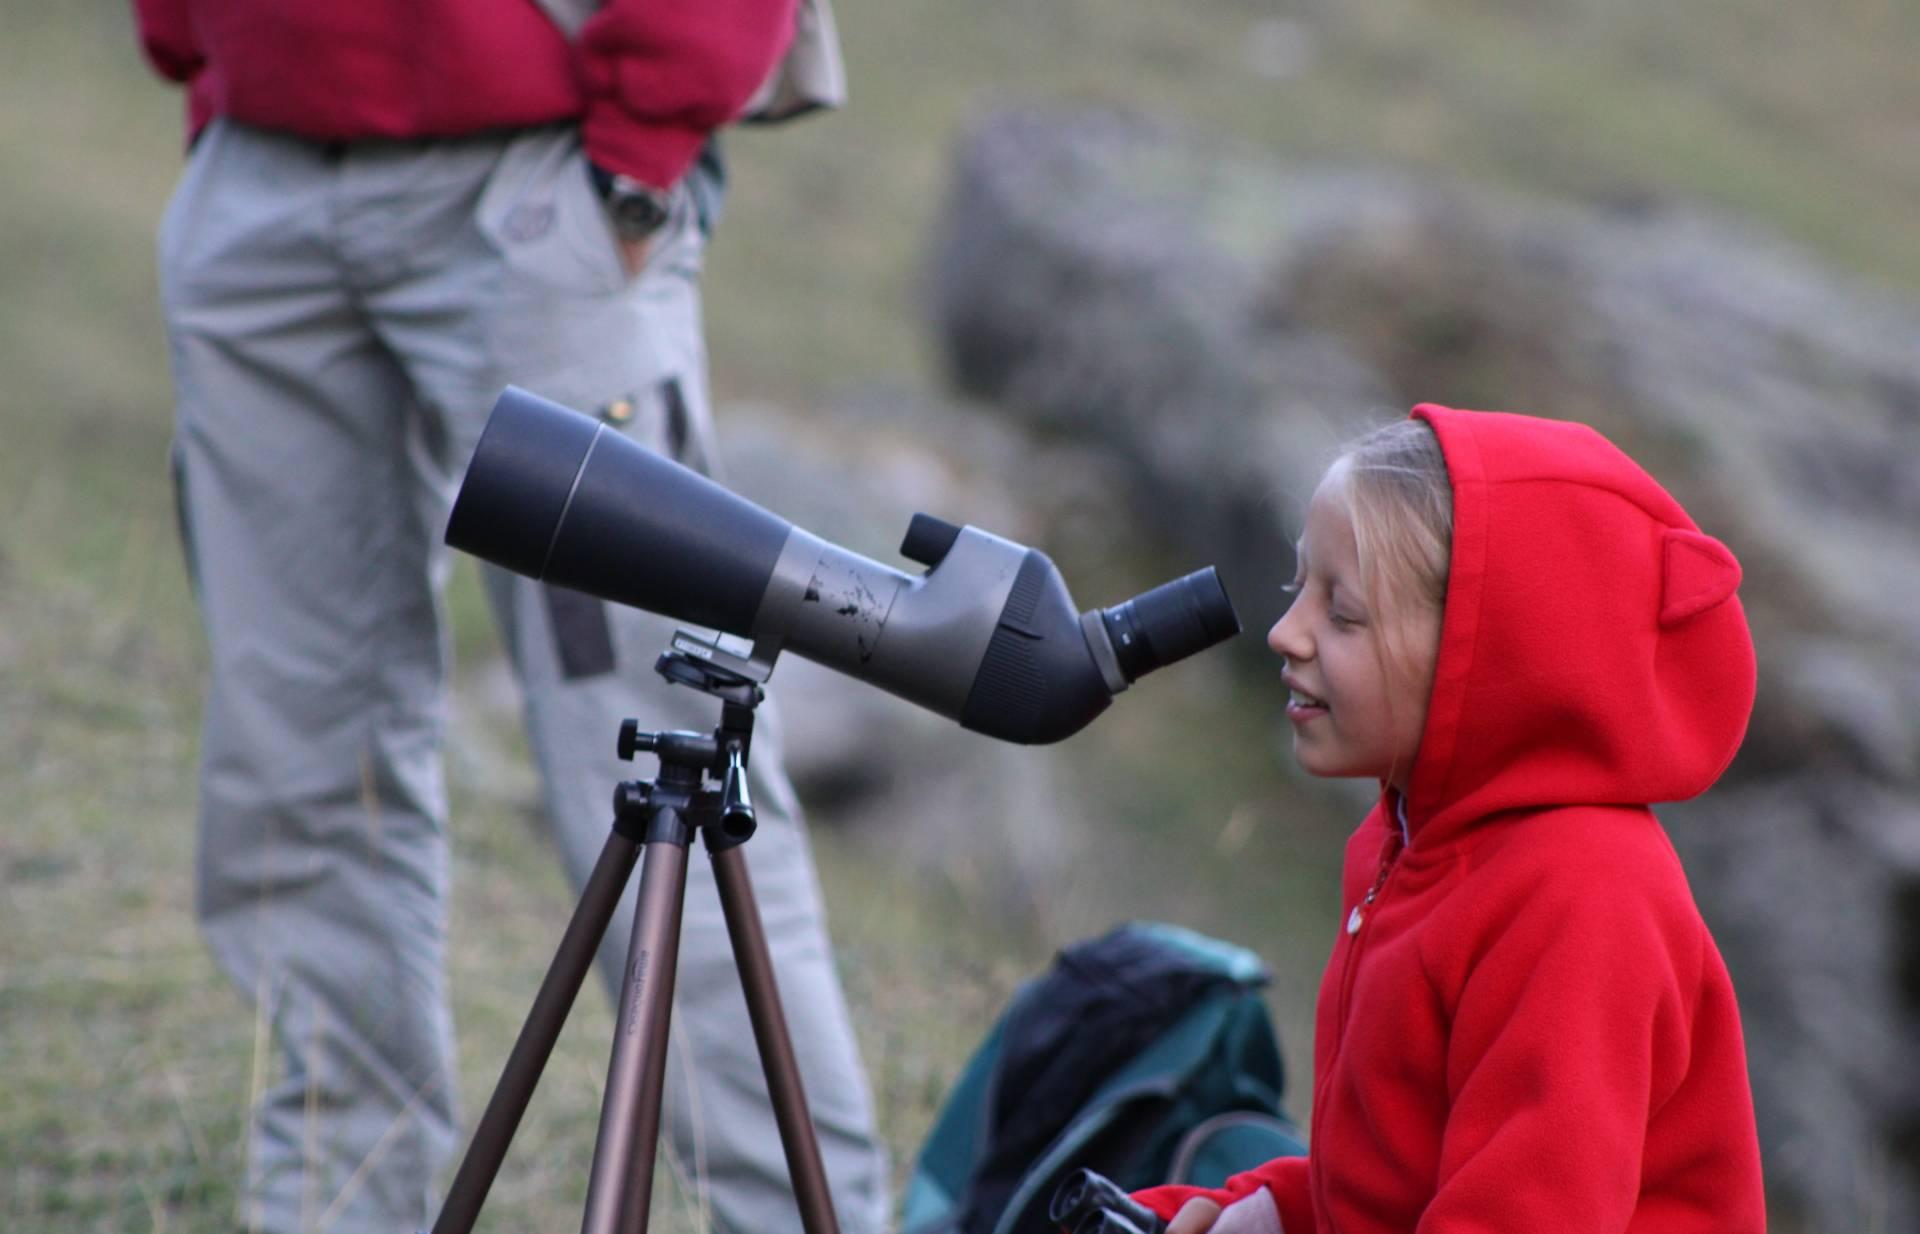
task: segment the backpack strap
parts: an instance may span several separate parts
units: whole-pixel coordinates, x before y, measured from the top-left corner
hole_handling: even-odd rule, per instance
[[[1215,1189],[1223,1185],[1228,1178],[1280,1157],[1306,1155],[1307,1147],[1297,1126],[1283,1116],[1254,1111],[1229,1111],[1203,1121],[1186,1134],[1176,1147],[1165,1182]]]

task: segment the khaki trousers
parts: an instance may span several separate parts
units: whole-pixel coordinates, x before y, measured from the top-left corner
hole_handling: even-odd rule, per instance
[[[211,654],[200,785],[198,907],[209,948],[270,1026],[285,1066],[252,1115],[242,1222],[263,1230],[407,1231],[428,1225],[459,1134],[445,968],[448,874],[447,801],[441,766],[449,653],[440,597],[451,559],[441,541],[451,500],[496,394],[510,382],[587,411],[624,399],[636,410],[626,429],[648,445],[702,466],[712,446],[698,288],[703,239],[687,192],[637,280],[626,277],[571,129],[472,139],[326,147],[221,121],[202,134],[160,228],[161,287],[178,398],[176,460],[185,537]],[[719,711],[711,698],[662,682],[650,669],[673,624],[488,569],[486,591],[519,678],[554,842],[577,888],[606,841],[613,784],[646,773],[613,757],[618,721],[635,716],[643,729],[711,728]],[[777,717],[763,710],[752,765],[761,829],[746,851],[841,1221],[849,1234],[878,1234],[886,1219],[886,1175],[797,804],[780,764]],[[737,1234],[799,1229],[710,869],[701,852],[691,860],[664,1128],[683,1161],[698,1170],[720,1226]],[[618,990],[638,875],[598,957],[604,979]]]

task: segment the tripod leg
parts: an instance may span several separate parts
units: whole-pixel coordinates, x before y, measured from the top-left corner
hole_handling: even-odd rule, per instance
[[[433,1228],[433,1234],[469,1234],[579,990],[631,873],[639,849],[632,840],[612,831],[598,859],[461,1164]]]
[[[648,825],[636,913],[581,1234],[643,1234],[647,1223],[660,1121],[671,1002],[676,972],[691,830],[675,807],[657,807]]]
[[[840,1234],[814,1129],[781,1003],[765,934],[741,845],[713,848],[709,831],[709,847],[734,955],[737,963],[805,1234]]]

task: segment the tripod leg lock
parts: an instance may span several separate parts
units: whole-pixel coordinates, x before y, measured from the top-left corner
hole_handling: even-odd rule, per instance
[[[650,814],[651,784],[639,781],[628,781],[615,786],[612,801],[614,817],[612,827],[614,831],[637,845],[645,842],[648,822]]]
[[[743,752],[739,744],[728,747],[728,762],[719,799],[717,826],[705,829],[709,852],[717,852],[744,842],[754,834],[757,824],[749,791]]]
[[[615,791],[613,831],[637,845],[664,842],[683,847],[690,846],[695,828],[690,819],[694,804],[682,796],[648,782],[623,782]]]

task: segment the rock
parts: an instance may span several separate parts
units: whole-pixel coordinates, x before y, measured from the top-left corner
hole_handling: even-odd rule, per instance
[[[961,153],[932,257],[933,315],[952,378],[961,391],[1015,411],[1035,428],[1100,442],[1131,474],[1135,517],[1179,511],[1173,537],[1205,563],[1224,550],[1221,574],[1249,626],[1263,626],[1281,610],[1281,586],[1291,577],[1291,526],[1341,433],[1333,424],[1340,410],[1376,407],[1391,399],[1389,388],[1328,334],[1272,329],[1257,317],[1261,267],[1229,237],[1218,245],[1200,233],[1205,165],[1170,138],[1146,146],[1136,126],[1105,116],[1077,117],[1066,126],[1044,112],[995,118]]]
[[[1776,779],[1723,787],[1684,808],[1663,811],[1736,980],[1770,1185],[1793,1206],[1828,1230],[1875,1228],[1871,1214],[1889,1214],[1879,1229],[1912,1228],[1909,1163],[1920,1105],[1920,1071],[1912,1066],[1914,1016],[1920,1009],[1920,803],[1868,778],[1787,769]]]

